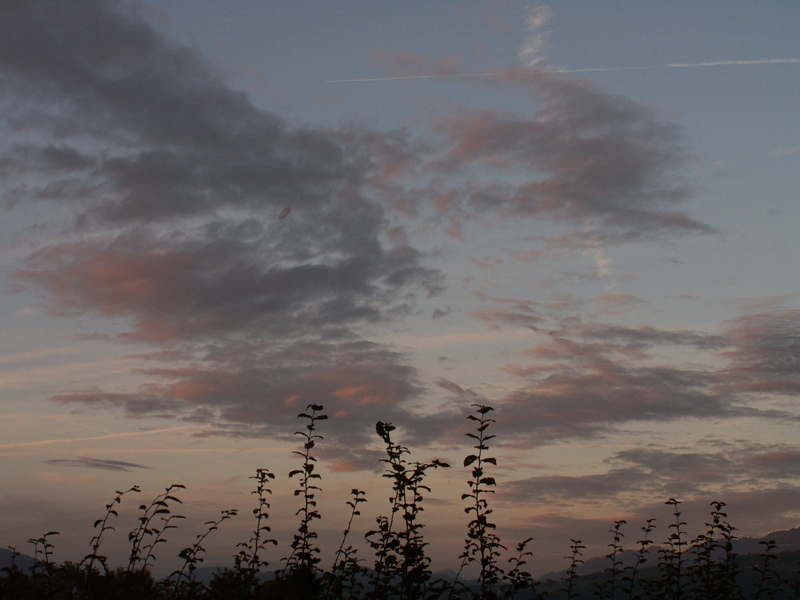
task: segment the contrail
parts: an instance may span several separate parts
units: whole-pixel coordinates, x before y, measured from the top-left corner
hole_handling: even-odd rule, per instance
[[[775,59],[736,60],[709,61],[694,63],[669,63],[661,65],[645,66],[634,66],[600,67],[573,69],[563,68],[551,68],[543,67],[542,70],[557,73],[572,73],[659,69],[666,68],[696,68],[726,66],[737,66],[775,64],[793,64],[800,63],[800,58],[777,58]],[[421,75],[386,77],[326,80],[325,83],[380,82],[419,79],[441,79],[491,76],[495,73],[485,72],[481,73],[456,74],[448,75]]]
[[[695,68],[725,66],[776,64],[783,64],[800,63],[800,58],[779,58],[776,59],[736,60],[714,61],[710,61],[694,63],[670,63],[662,65],[648,66],[606,67],[574,69],[547,69],[552,72],[563,73],[596,72],[630,70],[639,70],[665,68]]]
[[[765,64],[788,63],[800,63],[800,58],[779,58],[777,59],[740,60],[717,61],[694,63],[672,63],[665,65],[668,67],[675,67],[679,68],[690,67],[703,67],[727,65],[748,65]]]
[[[362,82],[395,81],[400,80],[423,79],[461,78],[468,77],[479,77],[492,75],[492,73],[469,73],[467,74],[437,75],[394,76],[396,77],[368,78],[353,79],[331,80],[326,80],[325,83],[339,83]]]
[[[46,445],[51,444],[74,442],[90,441],[128,437],[139,436],[201,428],[200,426],[182,426],[180,427],[175,427],[145,431],[108,434],[104,435],[80,438],[66,438],[17,443],[0,445],[0,450],[5,449]]]

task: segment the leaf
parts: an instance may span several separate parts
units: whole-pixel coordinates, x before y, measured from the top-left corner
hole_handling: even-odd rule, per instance
[[[477,460],[479,458],[475,455],[468,455],[464,460],[464,467],[467,467]]]

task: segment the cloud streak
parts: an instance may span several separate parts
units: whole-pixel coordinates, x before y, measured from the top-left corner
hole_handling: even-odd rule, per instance
[[[694,63],[668,63],[660,65],[596,67],[578,68],[554,67],[539,64],[541,60],[527,66],[536,66],[550,73],[577,73],[648,70],[670,68],[695,68],[729,66],[743,66],[777,64],[795,64],[800,63],[800,58],[777,58],[773,59],[748,59],[698,62]],[[487,77],[492,76],[494,72],[478,72],[476,73],[464,73],[449,75],[412,75],[388,77],[364,78],[333,80],[326,80],[325,83],[344,83],[392,81],[422,79],[440,79],[478,77]]]
[[[66,438],[46,440],[40,440],[32,442],[24,442],[0,445],[0,450],[29,447],[46,446],[55,444],[68,443],[114,439],[152,435],[164,433],[170,433],[198,429],[198,426],[178,426],[174,427],[155,429],[146,431],[126,432],[79,438]]]
[[[135,469],[150,469],[146,466],[122,461],[82,457],[77,459],[51,459],[43,461],[47,464],[69,467],[86,467],[95,469],[116,471],[131,472]]]
[[[774,59],[747,59],[735,60],[707,61],[692,63],[668,63],[660,65],[640,66],[624,66],[602,67],[578,68],[559,68],[555,67],[550,70],[555,73],[575,73],[638,70],[645,70],[669,68],[677,68],[681,69],[690,68],[699,68],[729,66],[746,66],[780,64],[795,64],[800,63],[800,58],[776,58]]]

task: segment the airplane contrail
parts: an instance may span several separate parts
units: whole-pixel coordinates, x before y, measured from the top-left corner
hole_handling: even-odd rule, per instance
[[[465,74],[437,75],[423,75],[403,76],[372,78],[344,79],[338,80],[326,80],[325,83],[339,83],[362,82],[394,81],[399,80],[424,79],[458,78],[488,76],[493,74],[491,73],[469,73]]]
[[[800,58],[777,58],[771,59],[736,60],[709,61],[694,63],[669,63],[661,65],[640,66],[599,67],[574,69],[560,68],[551,68],[543,67],[543,70],[555,73],[572,73],[635,70],[645,70],[667,68],[696,68],[726,66],[739,66],[773,64],[793,64],[800,63]],[[417,75],[370,78],[362,78],[331,80],[326,80],[325,83],[381,82],[420,79],[441,79],[491,76],[495,73],[487,72],[475,73],[444,75]]]
[[[694,63],[669,63],[661,65],[649,66],[602,67],[575,69],[549,69],[553,72],[562,73],[595,72],[629,70],[639,70],[665,68],[695,68],[725,66],[755,65],[770,64],[783,64],[800,63],[800,58],[780,58],[776,59],[735,60],[713,61],[709,61]]]
[[[202,428],[199,426],[182,426],[180,427],[175,427],[145,431],[117,433],[81,438],[65,438],[8,444],[4,445],[0,445],[0,450],[5,449],[24,447],[38,446],[61,443],[89,441],[127,437],[139,436]]]

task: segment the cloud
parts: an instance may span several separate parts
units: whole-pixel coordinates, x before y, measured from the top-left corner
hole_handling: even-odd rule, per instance
[[[798,154],[798,150],[800,150],[800,146],[791,146],[793,147],[777,148],[773,149],[773,154],[776,156],[795,156]]]
[[[800,310],[779,310],[766,313],[751,314],[732,320],[727,336],[732,346],[724,355],[731,361],[730,366],[724,371],[727,389],[734,391],[777,394],[795,396],[800,393]]]
[[[568,476],[558,475],[542,476],[504,482],[499,491],[499,497],[505,501],[520,502],[553,503],[570,500],[574,502],[593,501],[617,497],[624,492],[630,490],[641,490],[645,474],[641,469],[633,468],[613,469],[606,473],[580,476]]]
[[[163,38],[127,4],[54,2],[45,8],[32,2],[5,3],[0,9],[0,68],[9,105],[1,123],[10,151],[2,173],[5,204],[10,206],[43,201],[70,205],[77,216],[72,226],[31,253],[15,274],[17,282],[46,290],[54,315],[92,314],[123,320],[131,326],[118,339],[157,347],[143,359],[162,364],[139,371],[149,382],[132,391],[92,389],[66,391],[53,397],[56,402],[123,408],[129,415],[175,417],[218,426],[232,435],[254,434],[285,421],[311,402],[324,402],[341,424],[348,413],[352,426],[342,426],[342,435],[364,436],[377,417],[411,418],[398,406],[420,394],[417,374],[402,354],[362,338],[363,326],[394,321],[410,312],[419,296],[431,297],[444,289],[444,274],[424,265],[425,256],[395,234],[380,194],[388,173],[398,173],[418,159],[405,132],[382,132],[359,126],[337,129],[287,126],[280,117],[255,108],[242,93],[231,90],[200,56]],[[291,204],[291,219],[278,220],[278,211]]]
[[[800,330],[800,322],[795,311],[750,315],[731,321],[724,333],[661,330],[650,326],[628,327],[595,322],[584,323],[579,317],[565,317],[554,325],[550,317],[531,322],[499,309],[482,311],[481,315],[487,322],[531,329],[537,337],[536,342],[519,352],[520,362],[508,362],[503,370],[517,381],[511,391],[497,399],[495,404],[514,418],[497,418],[511,442],[534,446],[571,438],[594,438],[610,434],[622,424],[653,421],[663,422],[693,419],[748,417],[782,420],[798,420],[791,409],[757,408],[756,394],[773,392],[796,396],[798,370],[793,357],[795,338]],[[696,358],[686,365],[659,358],[659,352],[678,346],[706,354],[706,362],[717,367],[699,366]]]
[[[433,310],[432,315],[431,315],[433,319],[437,319],[445,317],[452,312],[452,308],[448,305],[443,309],[437,308]]]
[[[471,314],[482,321],[512,325],[519,325],[533,328],[538,323],[544,320],[535,314],[529,307],[523,306],[514,311],[510,310],[475,311]]]
[[[448,220],[450,233],[461,240],[461,222],[487,214],[504,219],[544,218],[580,226],[565,239],[581,249],[597,250],[601,245],[680,235],[714,233],[715,229],[680,210],[680,205],[690,199],[694,190],[685,171],[690,157],[680,143],[680,128],[659,116],[652,108],[619,95],[609,93],[586,81],[570,79],[549,70],[537,68],[498,67],[484,73],[466,73],[457,61],[427,62],[420,56],[399,61],[398,78],[474,77],[469,81],[494,88],[511,87],[523,90],[537,101],[533,116],[455,106],[446,115],[436,116],[432,125],[444,138],[443,144],[427,148],[427,160],[407,164],[421,177],[431,178],[432,184],[419,187],[405,199],[408,206],[435,205],[438,219]]]
[[[235,436],[247,435],[282,434],[292,428],[296,415],[312,403],[322,404],[330,418],[324,428],[348,443],[363,444],[368,441],[377,420],[406,422],[414,420],[399,406],[418,397],[421,391],[415,370],[404,363],[403,357],[374,343],[361,340],[343,341],[283,343],[281,349],[272,349],[263,340],[248,344],[214,344],[205,348],[196,364],[172,364],[144,370],[149,382],[134,392],[119,393],[96,390],[80,390],[57,395],[52,400],[65,404],[79,403],[100,408],[122,407],[130,415],[173,416],[217,427],[217,433]]]
[[[587,338],[610,340],[618,340],[630,346],[642,347],[651,346],[655,344],[670,344],[694,346],[701,349],[713,349],[723,347],[728,343],[723,335],[707,334],[690,331],[673,331],[661,330],[649,325],[644,325],[633,327],[617,326],[598,323],[590,323],[581,328],[581,335]]]
[[[628,293],[620,292],[607,292],[597,296],[596,300],[600,306],[600,312],[608,314],[614,314],[622,311],[629,310],[636,305],[644,303],[644,300]]]
[[[567,80],[541,70],[503,69],[487,82],[523,87],[543,103],[532,118],[489,110],[458,109],[437,120],[436,127],[449,141],[449,147],[434,164],[444,173],[473,174],[482,171],[512,173],[523,181],[514,186],[485,172],[482,183],[474,180],[459,191],[460,206],[476,214],[491,213],[507,218],[543,217],[582,225],[582,237],[594,244],[613,241],[613,236],[624,236],[625,240],[690,233],[711,233],[712,228],[677,210],[676,206],[691,197],[691,187],[681,172],[688,157],[679,144],[679,132],[675,126],[661,121],[651,109],[626,98],[605,93],[585,82]]]
[[[120,461],[82,457],[77,459],[54,459],[44,460],[45,463],[59,466],[74,467],[87,467],[96,469],[131,472],[134,469],[149,469],[149,467],[142,465]]]
[[[240,223],[215,222],[191,237],[184,233],[179,240],[141,231],[47,246],[30,255],[27,269],[17,271],[18,280],[33,281],[52,292],[55,312],[98,311],[107,316],[132,316],[137,323],[130,337],[154,341],[173,337],[188,338],[233,332],[257,325],[275,335],[292,335],[307,327],[334,327],[350,323],[377,321],[388,318],[392,310],[402,310],[403,303],[397,303],[397,290],[420,285],[429,296],[441,289],[442,275],[419,266],[419,253],[406,246],[383,251],[376,239],[366,240],[355,231],[335,248],[320,248],[320,257],[311,261],[310,250],[288,242],[281,247],[263,224],[247,220]],[[353,214],[353,226],[366,225]],[[316,244],[321,246],[335,243],[323,239]]]
[[[689,157],[680,144],[680,131],[649,107],[591,85],[536,68],[497,68],[479,84],[520,88],[537,100],[531,115],[456,107],[432,121],[440,138],[414,139],[408,130],[382,131],[359,124],[330,129],[289,125],[278,116],[256,108],[194,52],[167,41],[126,4],[55,1],[47,4],[16,2],[0,5],[0,70],[7,107],[0,122],[8,152],[0,172],[6,206],[46,202],[73,212],[75,221],[33,250],[15,274],[17,282],[44,290],[54,314],[99,316],[126,324],[117,341],[144,345],[141,386],[125,389],[64,389],[53,401],[122,410],[132,416],[162,416],[205,425],[204,435],[257,435],[282,431],[309,402],[325,404],[332,445],[342,448],[372,440],[375,420],[392,420],[419,442],[445,435],[462,411],[455,404],[435,415],[420,416],[412,407],[429,393],[410,353],[370,339],[376,328],[412,315],[421,297],[433,297],[446,287],[445,274],[429,265],[433,258],[411,245],[401,222],[426,212],[453,236],[467,236],[461,226],[472,219],[547,219],[576,229],[561,241],[581,250],[619,243],[714,231],[679,209],[693,191],[682,173]],[[473,314],[489,325],[524,328],[550,338],[521,356],[531,364],[505,366],[517,387],[499,401],[519,414],[512,435],[537,434],[542,441],[598,435],[628,421],[755,414],[736,402],[762,368],[741,353],[756,337],[741,330],[728,341],[729,360],[746,365],[734,389],[723,386],[717,373],[636,363],[657,343],[717,348],[721,342],[699,334],[641,329],[551,328],[539,306],[527,300],[496,300],[498,305]],[[426,65],[419,57],[406,57],[401,75],[451,76],[464,72],[452,56]],[[633,295],[609,294],[597,299],[615,310],[637,302]],[[532,28],[547,21],[545,8],[529,13]],[[348,456],[347,465],[364,465],[363,457]],[[291,205],[291,217],[280,221],[277,213]]]
[[[553,11],[545,4],[537,4],[527,9],[524,21],[527,34],[518,54],[520,60],[525,67],[532,67],[544,61],[546,56],[541,55],[547,40],[547,33],[540,30],[553,16]]]
[[[714,380],[702,372],[665,366],[661,367],[632,366],[596,355],[599,349],[582,345],[555,342],[536,349],[536,358],[550,358],[553,362],[526,366],[508,365],[505,370],[511,375],[526,380],[524,384],[501,400],[505,411],[515,416],[505,424],[510,435],[536,445],[563,438],[582,437],[588,438],[611,432],[618,425],[631,422],[664,421],[752,415],[753,411],[733,405],[732,399],[716,392],[708,386]]]
[[[692,536],[701,531],[711,501],[724,498],[728,505],[726,509],[736,527],[748,534],[762,535],[767,533],[763,514],[777,515],[787,527],[794,526],[792,500],[797,498],[800,490],[795,484],[797,472],[797,454],[795,450],[769,448],[745,442],[725,442],[715,447],[701,441],[693,451],[674,451],[651,445],[617,452],[604,461],[610,468],[604,472],[569,476],[553,474],[500,482],[497,500],[503,503],[524,503],[528,506],[542,507],[542,511],[552,510],[561,505],[585,504],[612,507],[606,523],[622,517],[628,521],[627,528],[637,528],[647,519],[657,517],[655,539],[658,544],[667,534],[664,501],[671,496],[681,501],[680,508]],[[764,468],[760,457],[776,455],[790,457],[791,468]],[[578,523],[563,522],[563,527],[556,528],[562,538],[556,542],[564,544],[564,531],[581,532],[582,537],[594,528],[583,529]],[[529,520],[530,526],[539,529],[537,540],[553,536],[540,528],[546,526],[535,517]],[[544,520],[550,517],[565,519],[548,513]]]

